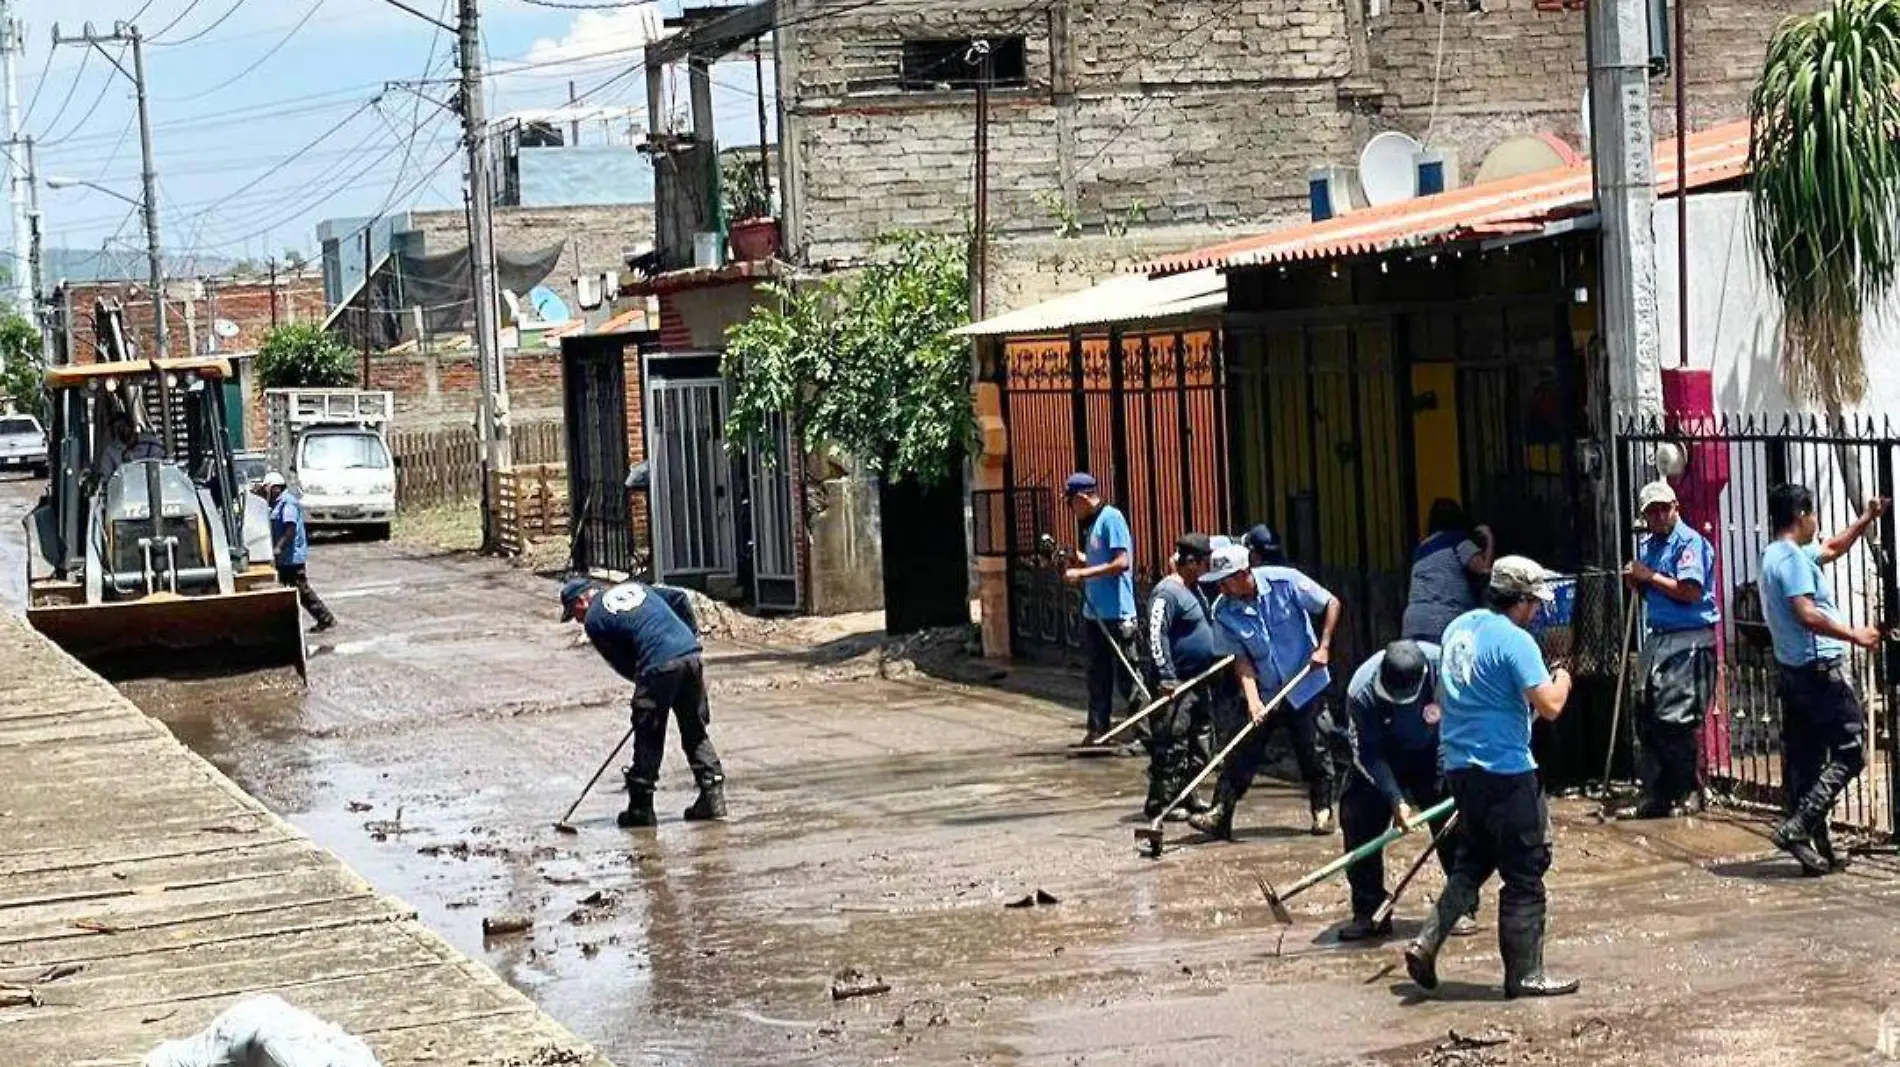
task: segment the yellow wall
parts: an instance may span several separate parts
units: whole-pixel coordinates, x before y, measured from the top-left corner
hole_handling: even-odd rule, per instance
[[[1422,538],[1432,502],[1441,498],[1463,500],[1458,429],[1457,367],[1449,363],[1418,363],[1412,367],[1413,394],[1420,405],[1414,416],[1414,442],[1419,528],[1415,534]],[[1426,407],[1428,395],[1435,397],[1435,404]]]

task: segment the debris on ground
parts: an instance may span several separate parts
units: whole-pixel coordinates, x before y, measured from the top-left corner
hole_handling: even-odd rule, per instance
[[[363,829],[369,833],[372,840],[380,842],[391,836],[398,836],[412,831],[402,825],[403,809],[400,805],[393,818],[388,820],[371,820],[363,823]]]
[[[377,1067],[378,1061],[365,1043],[336,1026],[296,1008],[276,996],[263,995],[240,1002],[216,1017],[208,1027],[189,1038],[161,1043],[144,1060],[146,1067],[217,1067],[233,1063],[268,1063],[284,1067]]]
[[[605,890],[597,890],[579,901],[580,906],[566,916],[565,922],[576,925],[582,925],[601,921],[612,917],[618,906],[620,898],[617,893]]]
[[[355,800],[349,800],[346,805],[346,810],[352,813],[360,813],[372,810],[373,805],[365,801]]]
[[[78,919],[69,923],[72,927],[90,932],[110,935],[118,933],[118,928],[101,921],[89,919]]]
[[[1506,1063],[1505,1054],[1493,1050],[1513,1042],[1517,1036],[1514,1032],[1497,1026],[1487,1025],[1471,1030],[1450,1029],[1445,1039],[1421,1056],[1421,1060],[1433,1067],[1499,1067]]]
[[[533,925],[531,919],[524,915],[500,914],[483,918],[482,929],[485,936],[499,936],[519,933],[529,930]]]
[[[38,993],[29,987],[9,985],[0,985],[0,1008],[23,1007],[38,1007],[41,1003]]]
[[[525,1057],[512,1057],[504,1062],[503,1067],[562,1067],[566,1065],[581,1064],[587,1061],[579,1051],[563,1046],[541,1046]]]
[[[33,979],[31,985],[42,985],[58,981],[64,978],[76,975],[85,970],[85,965],[73,963],[63,963],[50,966]]]
[[[841,970],[834,976],[830,989],[831,998],[836,1001],[868,996],[881,995],[890,992],[891,986],[879,977],[867,975],[856,967]]]
[[[1614,1032],[1614,1027],[1603,1018],[1593,1016],[1578,1023],[1571,1029],[1570,1038],[1575,1041],[1587,1041],[1598,1040],[1610,1037]]]
[[[939,1002],[928,1000],[916,1000],[906,1005],[891,1025],[898,1029],[922,1027],[927,1028],[947,1026],[950,1021],[945,1006]]]
[[[1042,889],[1038,888],[1031,894],[1005,904],[1004,907],[1013,909],[1026,908],[1037,906],[1049,906],[1061,903],[1058,898]]]

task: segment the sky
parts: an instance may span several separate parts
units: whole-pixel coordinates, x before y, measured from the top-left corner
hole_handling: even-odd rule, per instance
[[[24,55],[14,60],[22,136],[34,138],[44,243],[68,248],[145,247],[134,205],[87,187],[48,188],[45,178],[94,182],[135,201],[140,197],[139,141],[132,84],[107,58],[133,65],[119,45],[52,47],[54,26],[68,36],[130,20],[143,35],[163,243],[168,257],[193,253],[260,260],[293,249],[314,257],[316,224],[325,219],[460,205],[462,172],[456,116],[410,90],[384,90],[385,81],[454,79],[452,35],[384,0],[12,0],[15,16],[23,25]],[[574,9],[611,0],[481,0],[490,118],[563,104],[573,81],[588,104],[638,107],[634,122],[644,123],[645,75],[636,69],[641,47],[680,0]],[[758,100],[750,58],[714,67],[716,131],[722,144],[756,144]],[[410,6],[453,22],[451,0],[404,0]],[[684,75],[680,72],[668,106],[682,117],[687,109]],[[583,128],[582,143],[600,143],[615,133],[605,123]],[[452,84],[422,86],[435,100],[447,100]],[[768,97],[774,84],[768,58],[765,76]]]

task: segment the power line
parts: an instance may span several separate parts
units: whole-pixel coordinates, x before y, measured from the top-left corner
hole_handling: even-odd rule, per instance
[[[203,0],[190,0],[186,7],[174,18],[154,33],[147,36],[147,40],[162,36],[178,25],[194,11]]]
[[[1160,94],[1150,94],[1143,102],[1109,137],[1107,141],[1088,158],[1074,168],[1074,172],[1078,177],[1098,160],[1141,120],[1160,98]],[[1172,41],[1153,51],[1137,57],[1136,63],[1144,63],[1154,60],[1169,50],[1218,22],[1224,22],[1232,18],[1242,5],[1236,0],[1175,37]]]
[[[84,115],[74,124],[65,137],[49,137],[41,142],[46,147],[56,146],[68,140],[91,119],[103,102],[114,82],[112,75],[108,72],[99,93]],[[128,46],[122,44],[115,64],[123,68],[123,60]],[[53,124],[49,123],[48,129],[49,135]]]
[[[38,77],[30,100],[21,120],[23,126],[30,120],[39,100],[49,75],[53,60],[57,49],[49,47],[47,51],[47,58]]]
[[[170,47],[189,43],[201,39],[231,17],[238,9],[242,7],[246,0],[234,0],[233,4],[220,16],[195,33],[177,41],[166,41],[154,39],[147,42],[154,45]]]
[[[48,121],[46,129],[50,130],[64,115],[82,79],[92,52],[88,49],[82,53],[81,59],[70,83],[65,97],[53,118]],[[52,52],[57,49],[49,49],[49,66]]]
[[[192,101],[217,93],[249,75],[270,59],[298,33],[324,5],[327,0],[316,0],[302,17],[274,44],[253,62],[238,72],[220,83],[198,92],[178,97],[160,98],[164,103],[179,103]],[[238,0],[240,6],[245,0]]]

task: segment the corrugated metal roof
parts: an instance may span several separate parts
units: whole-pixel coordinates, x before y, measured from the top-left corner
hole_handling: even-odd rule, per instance
[[[1028,335],[1061,332],[1077,327],[1106,325],[1136,320],[1158,320],[1224,309],[1226,301],[1226,280],[1212,268],[1158,277],[1141,274],[1119,275],[1088,289],[1064,295],[952,331],[961,336]]]
[[[1146,267],[1152,275],[1166,275],[1215,267],[1248,266],[1369,254],[1441,241],[1535,231],[1552,222],[1591,211],[1594,201],[1590,161],[1579,164],[1462,188],[1433,196],[1358,210],[1321,222],[1303,224],[1153,261]],[[1693,190],[1731,182],[1747,173],[1749,126],[1744,120],[1690,135],[1688,155],[1688,187]],[[1675,140],[1658,143],[1656,154],[1658,195],[1673,195],[1677,187]]]

